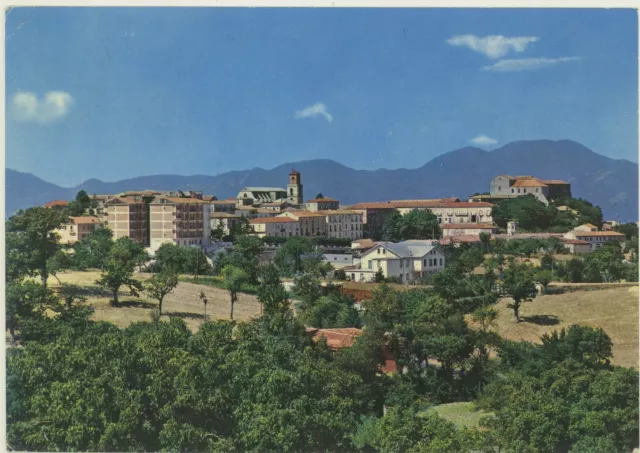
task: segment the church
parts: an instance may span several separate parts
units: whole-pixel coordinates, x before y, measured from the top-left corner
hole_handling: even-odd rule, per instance
[[[293,207],[299,208],[304,206],[303,193],[303,186],[301,180],[301,173],[293,169],[289,174],[287,189],[271,187],[245,187],[237,194],[237,203],[240,205],[257,205],[276,203],[287,203]]]

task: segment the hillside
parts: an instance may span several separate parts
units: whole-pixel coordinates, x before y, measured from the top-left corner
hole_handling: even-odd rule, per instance
[[[346,204],[368,201],[409,198],[430,198],[451,196],[468,197],[474,193],[488,191],[490,178],[502,173],[531,174],[546,179],[563,179],[571,183],[574,197],[582,197],[602,207],[606,219],[638,220],[638,164],[625,160],[616,160],[598,154],[578,143],[568,140],[537,140],[512,142],[493,151],[485,151],[479,148],[467,147],[443,154],[416,169],[355,170],[330,160],[313,160],[283,164],[269,170],[255,168],[250,170],[229,172],[214,176],[199,175],[189,176],[166,175],[146,176],[114,182],[107,182],[91,179],[76,187],[64,188],[46,182],[32,175],[7,169],[7,196],[6,213],[10,215],[18,209],[38,205],[57,198],[70,199],[82,188],[91,194],[117,193],[127,190],[159,189],[164,190],[199,190],[225,198],[235,196],[241,188],[248,185],[285,187],[288,173],[293,167],[301,172],[306,198],[312,198],[319,192],[339,199]]]

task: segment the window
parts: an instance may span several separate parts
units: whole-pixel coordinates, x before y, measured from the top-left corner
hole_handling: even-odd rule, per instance
[[[521,193],[521,189],[518,189],[518,193]]]
[[[498,186],[498,191],[501,191],[501,186]]]
[[[525,187],[523,190],[523,193],[527,193],[527,189]]]
[[[368,269],[372,269],[372,261],[370,261],[372,260],[368,261]]]
[[[426,268],[427,264],[427,259],[424,259],[423,262],[423,264]]]
[[[536,193],[540,192],[539,191],[539,188],[536,188]]]
[[[381,252],[381,249],[379,249],[377,250],[378,256]]]
[[[440,265],[441,266],[443,266],[443,259],[441,258],[439,259]]]
[[[511,190],[511,193],[515,193],[515,189],[513,187]]]

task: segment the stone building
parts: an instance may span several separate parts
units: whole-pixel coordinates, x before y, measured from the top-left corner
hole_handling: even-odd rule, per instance
[[[490,197],[497,196],[517,197],[531,194],[545,204],[549,204],[550,200],[562,198],[571,197],[571,185],[567,182],[559,180],[543,180],[533,176],[512,176],[503,174],[495,177],[491,180],[490,187]]]
[[[323,197],[325,198],[317,198],[312,200],[308,200],[306,204],[306,210],[314,212],[320,211],[331,210],[339,210],[339,201],[331,198]]]
[[[300,207],[304,206],[303,195],[303,188],[300,171],[292,170],[289,174],[287,189],[275,187],[244,187],[238,194],[236,198],[236,206],[256,205],[277,203],[281,204],[287,201],[291,206]]]

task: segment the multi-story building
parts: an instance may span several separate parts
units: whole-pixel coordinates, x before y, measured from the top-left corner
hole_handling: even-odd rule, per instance
[[[87,235],[99,227],[101,223],[99,218],[91,216],[92,217],[69,217],[69,221],[56,230],[55,231],[60,237],[60,244],[73,244],[83,239]]]
[[[306,206],[306,210],[313,212],[323,211],[330,210],[339,210],[339,201],[331,198],[319,198],[307,201]]]
[[[140,196],[122,196],[109,199],[104,204],[106,223],[113,233],[114,240],[123,237],[129,237],[134,241],[142,245],[148,245],[149,241],[148,216],[147,202]]]
[[[567,182],[559,180],[543,180],[533,176],[521,176],[499,175],[492,179],[490,185],[490,196],[522,196],[530,194],[534,196],[547,205],[550,200],[571,197],[571,185]]]
[[[285,237],[300,236],[300,223],[295,219],[288,217],[274,217],[256,218],[249,220],[251,226],[255,235],[262,238],[266,236]]]
[[[612,241],[619,242],[623,247],[626,238],[624,234],[612,231],[594,231],[589,228],[589,226],[584,226],[577,227],[573,230],[564,234],[564,239],[583,241],[590,244],[591,252],[602,246],[605,242]]]
[[[360,256],[360,269],[350,269],[346,274],[352,281],[361,282],[372,282],[376,273],[381,271],[385,278],[396,278],[405,284],[428,275],[441,271],[445,268],[445,256],[439,248],[437,241],[423,240],[410,240],[397,243],[389,242],[380,242]]]
[[[287,217],[298,221],[300,226],[300,236],[327,236],[327,229],[326,216],[319,213],[304,211],[287,211],[275,217],[278,218]]]
[[[224,233],[224,235],[229,235],[234,226],[238,224],[242,218],[242,215],[236,215],[225,212],[210,212],[210,227],[212,232],[221,226]]]
[[[349,210],[323,210],[317,212],[326,217],[326,235],[331,238],[346,238],[354,240],[359,239],[363,237],[363,227],[362,216],[360,212]]]
[[[293,208],[294,206],[290,203],[287,201],[277,201],[279,202],[274,202],[262,203],[258,206],[262,209],[266,211],[279,212],[281,212],[288,208]]]
[[[280,211],[276,211],[250,205],[246,206],[240,206],[236,208],[235,214],[245,217],[253,218],[257,218],[272,217],[278,215]]]
[[[374,202],[372,203],[360,203],[347,208],[350,210],[360,212],[362,216],[363,227],[366,231],[368,237],[373,238],[379,238],[382,234],[383,228],[386,221],[396,212],[395,207],[388,202]]]
[[[211,233],[210,206],[209,202],[189,197],[169,197],[161,196],[155,198],[150,204],[150,246],[153,253],[164,243],[170,242],[176,245],[205,247],[209,244]]]
[[[235,212],[236,206],[236,200],[211,200],[209,201],[211,208],[210,208],[211,212],[224,212],[232,214]]]

